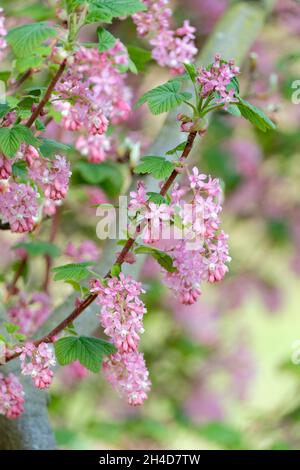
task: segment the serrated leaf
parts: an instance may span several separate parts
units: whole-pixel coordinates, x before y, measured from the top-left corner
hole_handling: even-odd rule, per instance
[[[62,151],[66,152],[71,150],[72,148],[68,145],[63,144],[60,142],[51,139],[43,138],[40,141],[40,145],[39,150],[42,155],[46,158],[49,158],[60,151]]]
[[[150,247],[143,245],[141,245],[135,249],[135,253],[138,254],[148,254],[152,256],[163,268],[169,272],[176,272],[176,269],[173,265],[173,261],[170,255],[160,250]]]
[[[32,68],[39,68],[43,62],[44,59],[39,55],[31,55],[27,57],[18,58],[16,61],[16,65],[15,65],[18,72],[22,73]]]
[[[268,117],[263,111],[240,97],[237,105],[243,117],[251,122],[251,123],[264,132],[268,130],[272,130],[276,129],[276,126]]]
[[[152,174],[155,178],[159,179],[163,179],[168,178],[174,169],[174,164],[162,157],[156,156],[146,156],[141,158],[141,163],[134,168],[134,173],[143,174],[147,173]]]
[[[6,330],[8,334],[13,334],[17,332],[20,328],[21,327],[13,323],[7,322],[3,322],[3,325]]]
[[[4,103],[0,103],[0,119],[4,117],[9,111],[10,110],[10,106],[8,104]]]
[[[141,97],[140,97],[135,106],[136,108],[142,104],[147,102],[150,110],[154,115],[157,115],[168,111],[182,103],[182,102],[191,98],[193,96],[187,92],[180,92],[181,81],[182,80],[178,78],[170,81],[151,90],[147,92]]]
[[[12,48],[16,56],[21,58],[30,55],[46,40],[50,38],[55,36],[57,33],[56,29],[50,26],[44,22],[35,22],[37,23],[26,24],[12,29],[7,33],[6,39],[9,44]]]
[[[9,128],[7,127],[0,128],[0,152],[9,157],[13,157],[18,150],[22,142],[25,142],[31,145],[35,146],[39,146],[39,141],[35,138],[30,129],[23,125],[19,124]]]
[[[100,28],[97,28],[98,40],[98,48],[99,52],[103,52],[112,48],[115,44],[117,39],[108,31],[102,27],[98,27]]]
[[[167,202],[166,198],[159,193],[155,192],[147,192],[148,200],[149,202],[153,202],[158,205],[163,204],[167,204]]]
[[[91,274],[88,267],[96,263],[90,262],[83,262],[79,263],[71,263],[57,267],[51,269],[55,273],[54,278],[55,281],[64,280],[64,281],[68,280],[72,280],[76,282],[79,282],[86,278]]]
[[[145,6],[141,0],[89,0],[89,12],[87,16],[87,22],[98,21],[106,22],[110,22],[114,18],[128,16],[140,11],[146,10]]]
[[[184,141],[182,142],[175,147],[166,152],[166,155],[172,155],[176,153],[177,152],[182,152],[184,149],[186,145],[187,141]]]
[[[36,241],[28,242],[20,242],[13,247],[17,248],[21,248],[25,250],[28,254],[31,257],[44,255],[48,255],[52,257],[56,257],[60,255],[60,251],[59,247],[58,247],[52,243],[44,241],[38,240],[34,240]]]
[[[67,365],[77,360],[85,367],[95,373],[99,372],[102,364],[102,359],[103,355],[112,354],[116,351],[116,348],[110,343],[104,340],[98,338],[81,336],[77,337],[73,336],[68,336],[58,340],[54,344],[55,352],[57,360],[60,365]]]

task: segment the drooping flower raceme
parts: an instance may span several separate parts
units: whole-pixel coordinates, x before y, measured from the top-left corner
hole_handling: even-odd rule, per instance
[[[18,184],[14,182],[10,182],[0,194],[0,216],[2,223],[9,223],[12,232],[19,232],[19,233],[32,231],[37,220],[38,216],[38,195],[37,191],[27,184]]]
[[[70,165],[66,158],[57,154],[54,160],[50,160],[45,158],[35,158],[29,167],[29,173],[30,178],[44,190],[44,194],[47,199],[58,200],[63,199],[66,195],[68,188],[70,176],[71,176]]]
[[[94,281],[92,288],[92,292],[98,293],[97,302],[101,305],[100,322],[104,329],[105,334],[111,338],[113,343],[120,352],[125,352],[136,351],[140,340],[140,335],[144,332],[143,323],[143,317],[146,312],[145,306],[140,297],[143,290],[140,283],[136,281],[132,278],[121,273],[119,278],[115,277],[108,280],[107,284],[100,281]]]
[[[0,413],[10,419],[16,419],[23,413],[24,409],[23,405],[25,400],[24,399],[24,392],[23,387],[19,380],[15,375],[11,373],[5,376],[0,372]]]
[[[142,353],[136,351],[120,354],[122,353],[117,353],[104,359],[103,364],[103,372],[108,382],[117,390],[119,394],[127,400],[129,404],[134,406],[141,405],[147,398],[147,393],[149,392],[151,385],[149,378],[149,373],[146,367],[145,361]]]
[[[27,335],[31,335],[36,332],[39,327],[43,324],[50,314],[51,310],[51,301],[48,295],[43,292],[35,292],[29,298],[25,293],[21,292],[16,303],[8,310],[8,314],[12,322],[20,326],[20,332]]]
[[[172,11],[169,6],[169,0],[144,0],[143,2],[148,9],[144,12],[140,12],[133,15],[133,19],[137,27],[138,34],[142,37],[147,37],[151,46],[153,46],[152,55],[159,65],[170,68],[173,74],[183,73],[184,69],[182,64],[192,62],[197,52],[194,41],[195,39],[195,28],[189,25],[189,21],[185,20],[182,27],[177,28],[176,30],[172,29],[171,24]]]
[[[16,351],[20,352],[21,370],[22,374],[31,376],[34,384],[37,388],[42,389],[48,388],[52,382],[53,376],[53,372],[51,369],[56,363],[54,355],[52,350],[48,344],[44,343],[40,343],[37,347],[32,343],[27,343],[21,348],[17,348]]]

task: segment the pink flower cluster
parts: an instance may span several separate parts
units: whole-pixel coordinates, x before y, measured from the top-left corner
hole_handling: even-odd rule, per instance
[[[185,20],[182,27],[172,30],[171,23],[172,12],[169,6],[169,0],[144,0],[144,3],[147,7],[147,11],[134,14],[133,19],[137,27],[138,34],[143,37],[148,36],[150,45],[153,46],[152,55],[159,65],[170,68],[173,74],[183,73],[184,69],[182,64],[192,62],[197,52],[194,41],[195,37],[195,28],[190,25],[188,20]]]
[[[4,155],[0,154],[0,179],[7,179],[11,176],[12,172],[12,168],[11,161],[7,159]]]
[[[53,371],[49,368],[55,366],[55,358],[51,348],[45,343],[40,343],[37,347],[32,343],[27,343],[21,348],[17,348],[16,351],[20,352],[21,370],[22,374],[31,376],[34,384],[37,388],[42,389],[48,388],[51,384],[53,377]]]
[[[197,80],[200,85],[200,97],[206,98],[213,93],[217,92],[217,103],[228,105],[229,103],[237,101],[235,97],[235,91],[234,87],[229,87],[231,81],[239,72],[239,67],[235,67],[233,59],[227,63],[221,60],[221,57],[218,53],[215,57],[214,63],[207,69],[201,66],[198,70]]]
[[[0,7],[0,60],[2,60],[5,54],[5,51],[7,47],[7,43],[5,39],[6,35],[7,35],[7,31],[5,27],[5,18],[3,14],[3,8]]]
[[[112,49],[101,53],[97,49],[81,47],[74,56],[74,61],[69,67],[67,72],[58,84],[56,91],[59,95],[59,101],[53,94],[53,104],[56,110],[60,112],[62,117],[61,124],[68,130],[81,132],[81,134],[76,143],[76,149],[94,163],[98,163],[104,160],[111,146],[110,139],[105,135],[109,122],[116,124],[127,119],[131,109],[130,103],[131,99],[131,93],[125,82],[126,74],[121,73],[121,69],[128,66],[128,54],[122,43],[118,40]]]
[[[25,400],[24,399],[24,391],[22,386],[19,380],[14,374],[10,373],[9,375],[5,376],[0,372],[0,414],[4,415],[7,418],[12,419],[16,419],[23,413],[24,409],[23,405]]]
[[[8,314],[12,322],[20,326],[20,332],[27,335],[33,335],[48,317],[51,311],[51,302],[49,296],[43,292],[35,292],[29,297],[24,293],[21,292],[17,301],[8,311]]]
[[[97,303],[102,306],[100,317],[101,325],[103,326],[105,334],[111,338],[113,343],[120,352],[124,352],[136,351],[140,340],[140,334],[144,332],[143,325],[143,317],[146,312],[145,304],[140,300],[140,295],[144,292],[140,283],[136,281],[132,278],[121,273],[119,278],[115,277],[108,280],[106,285],[97,280],[93,284],[92,291],[99,293]]]
[[[149,373],[146,366],[144,358],[142,353],[136,351],[121,354],[119,352],[106,358],[103,363],[103,372],[108,382],[118,391],[120,395],[126,399],[129,404],[135,406],[142,405],[147,398],[147,393],[149,392],[151,385],[149,378]]]
[[[171,194],[173,199],[175,195],[174,212],[178,214],[182,222],[183,230],[183,238],[169,250],[174,266],[178,269],[174,272],[166,272],[165,277],[166,282],[176,293],[183,304],[193,304],[201,294],[200,285],[202,281],[215,282],[220,281],[228,270],[227,264],[230,260],[228,244],[228,237],[220,228],[220,217],[222,197],[222,193],[219,180],[200,174],[196,166],[189,176],[190,187],[193,192],[193,198],[188,207],[183,199],[178,199],[178,187],[174,188],[176,192]]]
[[[28,184],[19,184],[11,181],[7,186],[2,186],[0,194],[0,218],[3,223],[9,223],[12,232],[18,232],[20,233],[32,231],[37,220],[38,216],[38,192]]]
[[[98,297],[97,302],[102,306],[100,317],[105,334],[111,338],[113,343],[117,348],[118,352],[108,357],[103,364],[103,369],[107,379],[118,391],[123,396],[127,398],[128,402],[132,405],[141,405],[147,397],[147,392],[150,388],[150,382],[148,378],[148,373],[142,353],[138,352],[137,350],[140,339],[140,334],[144,333],[143,322],[143,316],[146,312],[145,304],[139,298],[140,294],[144,292],[141,287],[141,284],[130,277],[121,273],[119,278],[115,277],[109,279],[106,284],[99,281],[94,281],[91,291],[98,293]]]
[[[30,161],[28,174],[31,179],[41,188],[43,189],[45,198],[50,199],[55,201],[63,199],[66,195],[68,190],[69,180],[71,175],[70,164],[64,156],[56,155],[53,161],[46,158],[34,158],[33,160],[29,160],[29,156],[27,154],[27,161]]]

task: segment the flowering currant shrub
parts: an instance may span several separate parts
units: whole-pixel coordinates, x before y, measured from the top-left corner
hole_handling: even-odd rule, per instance
[[[104,377],[130,405],[143,405],[152,384],[140,343],[144,329],[143,320],[147,310],[144,300],[145,288],[122,268],[136,263],[139,255],[147,255],[158,262],[163,281],[170,289],[172,297],[187,306],[194,304],[201,294],[201,284],[221,282],[230,267],[228,237],[222,228],[221,217],[223,199],[222,182],[213,175],[207,175],[189,161],[192,151],[206,134],[213,111],[219,111],[246,119],[263,132],[274,128],[273,122],[258,108],[241,97],[239,86],[239,67],[216,54],[209,64],[197,64],[196,29],[186,20],[178,27],[168,0],[134,0],[128,1],[67,0],[56,2],[55,13],[46,21],[27,23],[5,15],[5,11],[0,10],[0,57],[7,68],[2,74],[7,88],[6,100],[0,106],[0,229],[13,234],[14,261],[11,272],[5,280],[3,296],[7,317],[1,326],[0,413],[9,418],[17,418],[23,411],[25,398],[21,379],[6,371],[5,362],[20,361],[20,375],[31,376],[33,387],[47,389],[52,383],[55,365],[68,366],[74,377],[85,378],[87,370],[98,374],[102,368]],[[59,248],[61,216],[68,215],[74,199],[82,212],[87,198],[90,213],[94,214],[90,206],[113,207],[116,198],[128,188],[123,179],[125,172],[134,186],[130,192],[126,224],[114,256],[115,260],[106,274],[101,271],[102,245],[92,240],[70,241]],[[147,104],[152,114],[157,115],[179,107],[172,124],[181,136],[181,141],[162,155],[139,155],[147,146],[146,140],[125,128],[142,104]],[[137,83],[144,64],[151,59],[171,73],[169,80],[138,97],[131,80]],[[56,299],[54,289],[60,290],[59,281],[64,281],[77,292],[73,310],[66,312],[54,328],[47,330],[47,319],[51,317]],[[149,50],[128,45],[105,28],[115,21],[133,21],[138,36]],[[97,304],[100,330],[93,336],[81,335],[75,320],[93,303]],[[32,261],[36,256],[45,260],[45,272],[42,282],[31,283],[34,272]],[[85,41],[85,28],[93,28],[94,42]],[[64,257],[68,262],[54,262],[57,257]],[[157,191],[153,191],[155,179]]]

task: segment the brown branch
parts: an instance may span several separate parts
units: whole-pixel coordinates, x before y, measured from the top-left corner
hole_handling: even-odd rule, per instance
[[[97,294],[89,294],[89,296],[78,305],[75,308],[68,317],[67,317],[46,335],[42,337],[34,342],[35,346],[38,346],[41,342],[51,343],[55,341],[57,335],[61,332],[78,317],[79,317],[84,310],[97,298]],[[129,238],[120,253],[116,260],[116,263],[121,265],[124,263],[126,256],[133,246],[135,241],[135,238]],[[197,132],[191,132],[188,136],[187,142],[180,158],[180,161],[186,160],[192,148]],[[178,174],[177,170],[174,170],[161,188],[160,194],[164,196],[174,181]],[[8,357],[7,356],[6,362],[18,357],[20,353],[14,353]],[[108,271],[105,278],[111,277],[111,271]],[[137,228],[137,233],[139,230],[139,225]]]
[[[30,128],[37,118],[44,107],[48,102],[55,87],[57,83],[61,77],[65,69],[66,65],[66,58],[60,65],[60,66],[56,73],[49,84],[44,96],[43,97],[34,111],[26,123],[26,127]]]
[[[17,270],[16,271],[14,277],[12,281],[7,287],[7,292],[6,301],[8,301],[10,297],[16,293],[17,286],[16,288],[16,286],[19,279],[22,275],[24,270],[26,267],[28,259],[27,255],[25,256],[24,256],[22,260],[21,260]]]

